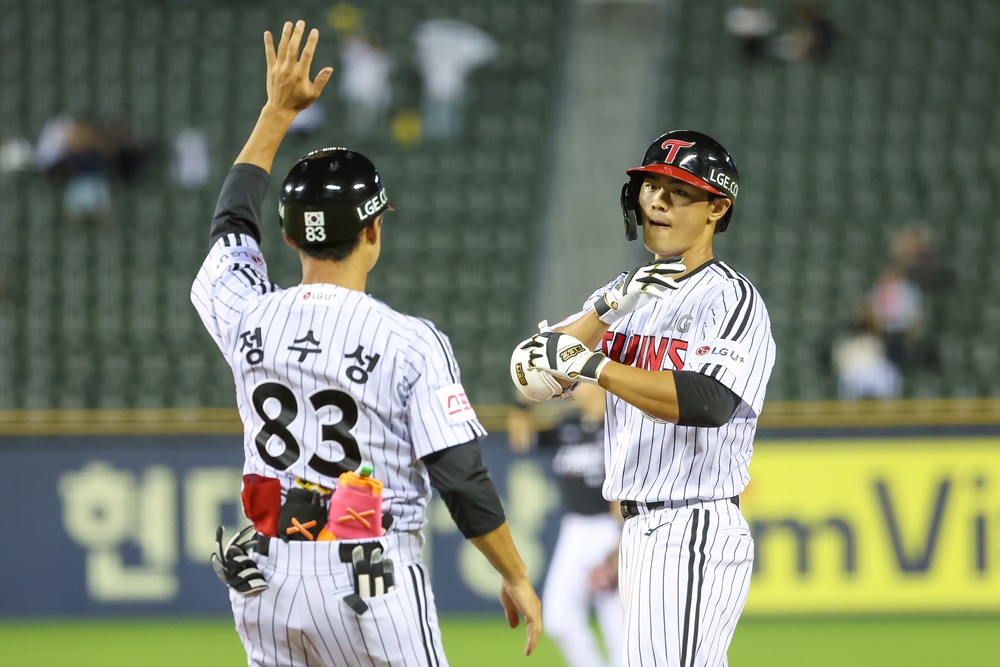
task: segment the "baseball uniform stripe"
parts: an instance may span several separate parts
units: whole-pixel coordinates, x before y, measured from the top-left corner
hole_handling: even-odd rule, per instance
[[[740,321],[740,325],[731,337],[738,340],[742,335],[746,327],[751,320],[750,316],[752,309],[757,307],[757,303],[760,299],[752,285],[746,278],[720,261],[717,266],[729,279],[734,281],[746,292],[747,298],[746,308]],[[721,338],[729,338],[728,332],[724,332]],[[730,325],[737,321],[737,314],[732,319]]]
[[[437,630],[436,613],[433,606],[433,594],[428,579],[428,575],[425,566],[421,563],[417,563],[414,567],[419,571],[422,588],[424,595],[424,619],[430,640],[430,646],[434,667],[441,667],[443,650],[440,643],[439,631]]]
[[[684,611],[681,660],[680,661],[681,667],[688,667],[687,657],[689,653],[688,649],[689,643],[689,632],[691,624],[692,604],[695,581],[696,553],[696,543],[701,512],[696,509],[692,514],[691,534],[688,547],[687,560],[687,590]]]
[[[266,294],[267,289],[263,282],[255,277],[254,272],[249,271],[247,265],[241,265],[233,268],[246,277],[250,286],[256,289],[259,289],[262,295]]]
[[[322,628],[321,620],[327,624],[331,631],[328,633],[320,631],[315,634],[323,648],[321,652],[319,646],[314,646],[314,650],[320,657],[323,662],[331,663],[335,660],[334,655],[330,648],[330,642],[327,641],[327,637],[335,637],[336,635],[332,630],[332,626],[325,614],[318,616],[310,599],[312,593],[308,590],[305,599],[305,606],[310,618],[312,626],[318,628]],[[346,662],[346,657],[336,641],[332,644],[337,647],[341,658],[338,662],[342,664]]]
[[[433,665],[437,662],[432,660],[432,642],[430,636],[429,624],[426,615],[426,592],[424,585],[422,573],[418,580],[418,571],[416,566],[409,566],[408,569],[416,596],[417,605],[418,619],[423,646],[427,661],[426,665]]]
[[[702,605],[702,591],[704,583],[706,566],[707,566],[706,547],[708,540],[709,527],[711,512],[705,511],[703,514],[703,526],[699,551],[700,561],[698,569],[698,575],[697,594],[695,602],[694,619],[691,644],[692,648],[691,655],[691,666],[694,667],[695,663],[695,657],[700,644],[699,623]]]
[[[736,281],[737,286],[740,294],[738,303],[730,318],[726,327],[721,334],[721,338],[728,338],[731,334],[736,326],[741,323],[746,316],[746,311],[749,299],[749,292],[744,284],[740,281]]]

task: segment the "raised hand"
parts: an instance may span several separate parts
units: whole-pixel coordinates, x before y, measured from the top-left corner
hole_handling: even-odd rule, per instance
[[[310,80],[310,69],[320,33],[314,28],[309,32],[304,46],[299,53],[303,35],[306,29],[306,23],[300,20],[293,26],[290,21],[284,24],[277,50],[275,50],[271,33],[266,30],[264,34],[265,53],[267,65],[267,104],[281,111],[297,112],[306,108],[319,97],[333,72],[333,67],[325,67],[316,75],[315,79]]]

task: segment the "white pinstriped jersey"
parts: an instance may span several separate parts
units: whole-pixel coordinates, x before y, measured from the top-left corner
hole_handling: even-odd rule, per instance
[[[649,370],[685,370],[706,374],[718,380],[743,400],[728,423],[719,428],[686,427],[656,419],[609,393],[606,417],[606,445],[607,477],[602,491],[609,500],[657,501],[714,500],[740,495],[749,482],[748,468],[753,449],[753,441],[775,355],[768,314],[760,296],[749,280],[722,262],[714,259],[678,281],[679,290],[623,318],[606,333],[600,348],[611,360]],[[620,277],[591,295],[584,307],[585,313]]]
[[[368,461],[383,484],[383,511],[394,516],[394,530],[417,531],[426,525],[425,509],[431,493],[428,473],[418,460],[433,452],[481,438],[485,433],[466,397],[448,338],[429,321],[399,313],[365,293],[329,284],[309,284],[281,290],[268,279],[266,265],[255,240],[246,234],[226,234],[213,245],[192,286],[191,298],[204,323],[233,370],[239,411],[244,425],[245,473],[280,478],[284,494],[297,477],[333,489],[338,475]]]

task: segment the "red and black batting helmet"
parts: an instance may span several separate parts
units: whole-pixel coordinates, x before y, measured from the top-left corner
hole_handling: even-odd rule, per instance
[[[371,161],[359,152],[344,148],[326,148],[309,153],[293,165],[284,179],[279,196],[279,217],[284,233],[299,247],[321,248],[336,243],[355,239],[360,231],[369,225],[385,210],[395,208],[389,201],[379,173]]]
[[[688,183],[715,195],[730,198],[732,204],[726,214],[717,222],[715,233],[723,233],[729,225],[739,190],[737,167],[727,150],[715,140],[704,134],[689,130],[673,130],[659,137],[649,146],[640,166],[625,170],[630,179],[622,188],[620,201],[628,240],[635,240],[638,235],[637,227],[640,221],[638,196],[644,173],[653,173],[666,175]]]

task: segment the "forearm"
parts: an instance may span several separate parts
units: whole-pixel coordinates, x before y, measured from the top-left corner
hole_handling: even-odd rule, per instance
[[[507,524],[505,521],[501,526],[486,534],[469,540],[484,556],[499,574],[506,580],[510,582],[516,582],[526,577],[526,568],[516,549]]]
[[[679,412],[677,392],[672,371],[647,371],[611,361],[604,367],[599,379],[600,386],[652,417],[677,424],[679,418]]]
[[[249,164],[254,165],[270,173],[275,155],[290,125],[298,112],[286,109],[280,109],[268,103],[262,109],[255,126],[248,140],[236,160],[234,164]]]
[[[570,335],[583,343],[589,349],[594,350],[601,342],[609,327],[609,325],[600,320],[595,311],[591,310],[590,312],[568,324],[557,328],[556,331]]]

